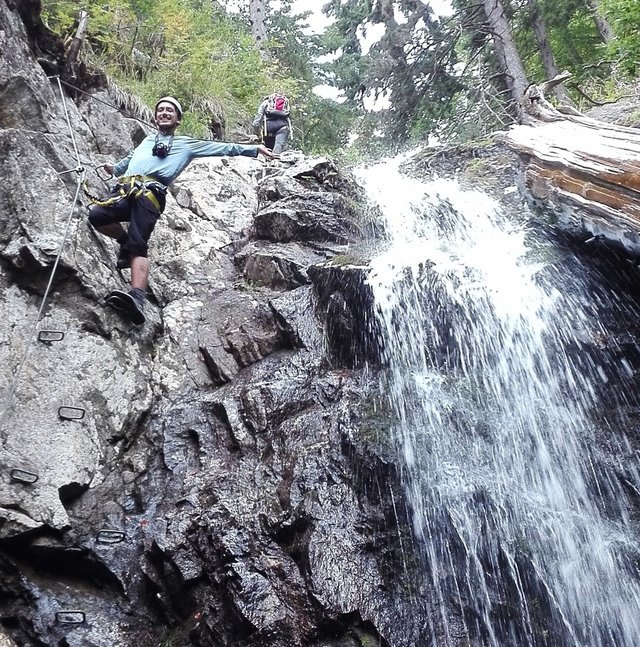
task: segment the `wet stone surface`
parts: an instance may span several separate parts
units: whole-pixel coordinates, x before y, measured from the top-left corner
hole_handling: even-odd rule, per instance
[[[333,329],[320,284],[314,285],[308,269],[343,253],[360,234],[355,184],[328,159],[299,156],[267,168],[249,158],[203,160],[193,163],[173,187],[150,243],[151,275],[144,328],[133,328],[102,302],[113,288],[127,289],[128,272],[115,271],[117,245],[95,234],[86,223],[86,202],[70,211],[77,178],[59,172],[76,166],[62,102],[28,47],[46,35],[38,21],[29,24],[29,39],[17,12],[1,0],[0,19],[8,53],[0,63],[0,138],[3,148],[0,200],[0,390],[16,389],[2,427],[3,444],[0,463],[0,646],[41,645],[80,647],[235,644],[250,647],[385,645],[418,645],[426,630],[415,601],[428,595],[404,564],[397,533],[407,532],[407,515],[394,512],[391,496],[402,497],[388,451],[366,436],[372,421],[366,400],[374,386],[360,364],[337,351],[358,322],[357,313]],[[64,99],[82,157],[98,163],[115,160],[141,137],[140,126],[93,102]],[[40,323],[35,322],[51,269],[62,244],[60,264]],[[104,192],[105,184],[90,171],[87,184],[94,195]],[[55,331],[50,337],[26,347],[32,330]],[[21,108],[5,114],[8,102]],[[71,212],[68,237],[62,237]]]

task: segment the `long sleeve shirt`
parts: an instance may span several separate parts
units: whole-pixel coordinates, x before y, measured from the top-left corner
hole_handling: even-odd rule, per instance
[[[260,127],[264,118],[266,109],[268,104],[268,99],[265,99],[260,105],[256,114],[253,121],[253,127],[256,128]]]
[[[114,177],[138,175],[152,177],[166,186],[170,185],[188,165],[194,158],[212,156],[239,156],[258,157],[258,146],[216,142],[207,140],[199,140],[184,136],[156,135],[150,134],[133,150],[127,156],[116,163],[113,168]],[[151,154],[156,143],[162,143],[170,147],[167,157],[161,157]]]

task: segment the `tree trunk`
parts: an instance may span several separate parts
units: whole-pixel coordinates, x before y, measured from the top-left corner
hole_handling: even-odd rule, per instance
[[[407,24],[399,25],[395,18],[395,12],[393,0],[377,0],[376,5],[370,15],[370,20],[375,23],[382,22],[385,26],[385,33],[379,43],[385,47],[384,54],[388,56],[392,62],[390,73],[395,77],[396,82],[391,85],[391,104],[395,115],[393,133],[394,138],[402,139],[406,138],[408,125],[419,99],[417,94],[413,75],[406,57],[405,47],[408,37]]]
[[[483,7],[489,27],[491,31],[500,68],[505,77],[515,108],[516,116],[521,118],[522,114],[521,102],[529,84],[525,70],[510,29],[509,24],[504,12],[504,8],[500,0],[483,0]]]
[[[265,47],[267,40],[267,32],[265,22],[266,8],[266,4],[265,0],[250,0],[249,5],[249,18],[252,35],[262,56],[267,58],[268,54]]]
[[[540,4],[538,0],[527,0],[531,14],[532,24],[536,40],[545,72],[548,79],[552,79],[558,76],[559,72],[555,60],[548,38],[543,18]],[[572,103],[568,95],[564,84],[561,83],[554,86],[553,92],[557,99],[565,103]]]
[[[604,43],[608,43],[612,41],[615,36],[612,28],[608,21],[602,12],[598,0],[587,0],[588,6],[592,9],[594,21],[597,29]]]
[[[395,13],[393,5],[393,0],[377,0],[375,8],[373,9],[372,14],[377,21],[386,23],[390,21],[395,22]]]
[[[79,24],[68,51],[65,69],[65,76],[69,78],[73,78],[77,76],[75,72],[78,62],[78,58],[87,30],[89,18],[89,14],[82,9],[79,14]]]

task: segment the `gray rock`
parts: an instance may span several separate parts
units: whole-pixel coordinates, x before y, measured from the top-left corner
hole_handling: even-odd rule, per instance
[[[102,194],[106,187],[92,167],[118,157],[138,141],[143,127],[90,98],[62,99],[27,45],[46,42],[47,67],[58,66],[61,49],[37,18],[37,2],[23,6],[28,28],[5,0],[0,0],[3,57],[0,66],[0,133],[2,185],[0,197],[0,390],[13,396],[4,401],[0,463],[0,617],[8,624],[0,644],[111,647],[115,645],[238,645],[258,647],[317,645],[346,647],[368,641],[399,647],[417,644],[426,631],[420,603],[406,595],[414,576],[404,570],[391,494],[401,500],[397,477],[380,456],[390,450],[367,443],[358,428],[373,424],[364,413],[369,385],[364,371],[350,370],[327,349],[353,333],[347,324],[329,336],[323,293],[308,284],[311,268],[346,250],[360,233],[354,183],[329,160],[295,156],[267,168],[250,158],[203,160],[193,164],[175,184],[150,243],[151,277],[146,326],[135,330],[102,303],[112,288],[127,289],[128,272],[115,272],[116,244],[94,233],[86,222],[86,197],[72,203],[83,172],[91,193]],[[43,299],[58,253],[60,257],[45,304]]]

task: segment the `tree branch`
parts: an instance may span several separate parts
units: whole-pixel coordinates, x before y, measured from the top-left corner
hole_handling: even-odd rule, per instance
[[[630,95],[622,95],[615,99],[610,101],[598,101],[588,95],[585,91],[581,89],[579,85],[575,83],[571,83],[570,86],[579,93],[579,94],[593,105],[596,106],[600,106],[614,104],[625,98],[636,98],[637,95],[634,94]]]

